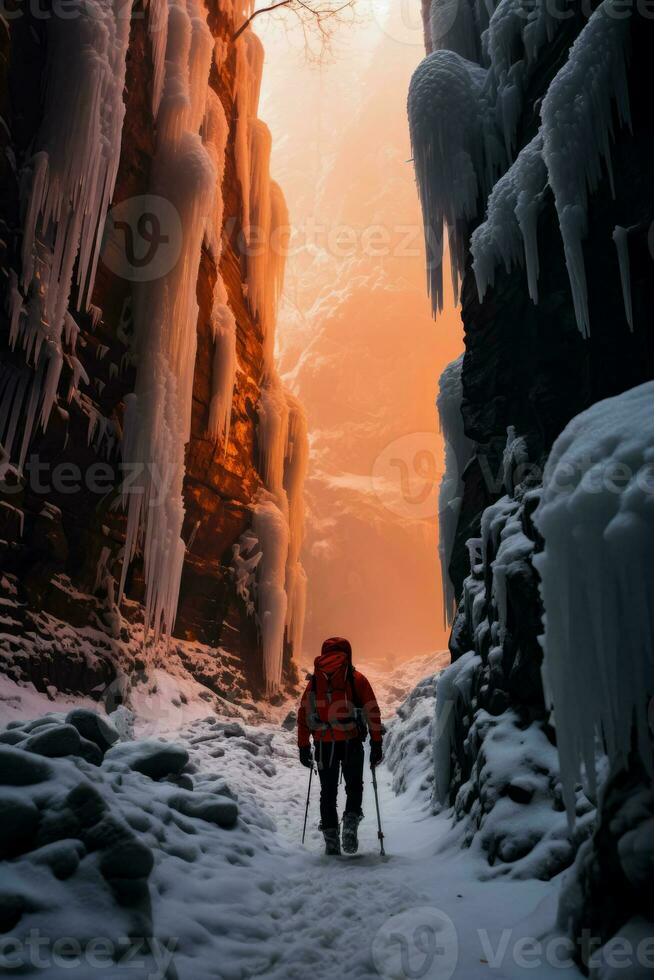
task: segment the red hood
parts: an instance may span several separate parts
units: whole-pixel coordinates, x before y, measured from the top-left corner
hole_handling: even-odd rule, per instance
[[[351,663],[352,660],[352,648],[350,642],[346,639],[342,637],[331,637],[324,641],[322,645],[321,656],[339,651],[345,653]],[[316,661],[321,658],[317,657]]]

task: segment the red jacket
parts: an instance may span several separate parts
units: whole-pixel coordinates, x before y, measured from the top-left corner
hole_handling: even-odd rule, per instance
[[[364,712],[372,741],[381,742],[383,733],[380,710],[372,688],[366,677],[359,670],[353,670],[354,695]],[[310,746],[310,736],[313,735],[314,741],[341,741],[352,737],[352,734],[342,730],[335,725],[325,730],[310,730],[308,724],[308,716],[311,710],[310,699],[313,681],[309,681],[302,697],[298,712],[298,746],[303,747]],[[349,643],[341,638],[332,638],[323,644],[323,654],[330,650],[338,649],[347,652],[351,661],[351,649]],[[336,701],[333,706],[335,717],[342,713],[348,713],[345,702],[340,706]]]

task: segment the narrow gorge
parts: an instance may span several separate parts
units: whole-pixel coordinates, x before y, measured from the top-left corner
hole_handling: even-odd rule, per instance
[[[314,0],[12,0],[0,17],[0,850],[0,968],[10,975],[153,980],[523,980],[650,980],[654,958],[654,134],[649,58],[654,47],[654,14],[645,0]]]

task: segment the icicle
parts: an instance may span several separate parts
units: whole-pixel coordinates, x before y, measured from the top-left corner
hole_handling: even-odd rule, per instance
[[[289,531],[287,518],[281,511],[271,495],[263,490],[254,508],[252,529],[261,546],[262,555],[257,571],[258,615],[262,638],[264,665],[264,676],[268,694],[278,689],[282,676],[284,636],[288,603],[285,588],[286,567],[289,545]]]
[[[613,106],[615,102],[620,125],[631,124],[626,63],[627,46],[631,29],[631,17],[617,7],[618,0],[603,0],[573,44],[567,61],[550,85],[541,107],[544,158],[557,209],[578,327],[583,336],[588,336],[590,328],[586,277],[582,244],[587,232],[587,198],[596,188],[602,176],[602,163],[606,166],[613,191],[610,143],[613,136]]]
[[[256,570],[262,557],[262,552],[257,538],[251,530],[248,530],[241,535],[238,542],[233,545],[233,554],[232,565],[235,583],[235,592],[245,603],[247,615],[254,615],[256,610],[254,595],[256,588]]]
[[[281,381],[275,371],[262,385],[258,410],[258,437],[260,457],[259,469],[267,489],[274,494],[279,504],[285,496],[283,485],[284,475],[284,464],[288,434],[289,413],[287,400]]]
[[[484,128],[481,91],[485,78],[484,70],[451,52],[439,51],[428,56],[416,70],[411,81],[408,104],[411,138],[416,175],[424,220],[428,268],[428,284],[434,314],[442,310],[443,299],[442,257],[444,228],[449,230],[453,280],[456,293],[467,249],[466,222],[474,217],[485,170]]]
[[[436,691],[435,721],[433,731],[434,781],[434,801],[441,806],[448,806],[451,782],[451,754],[454,743],[455,724],[457,716],[461,714],[458,706],[461,702],[467,706],[471,703],[473,677],[482,660],[471,650],[438,675]]]
[[[626,319],[630,329],[633,333],[633,311],[628,237],[630,229],[625,228],[620,226],[616,226],[613,232],[613,239],[617,251],[620,273]]]
[[[300,555],[304,537],[304,483],[308,466],[309,448],[307,422],[303,406],[290,392],[285,392],[289,416],[284,465],[284,485],[288,502],[289,548],[286,572],[286,590],[288,601],[286,631],[296,657],[301,655],[306,603],[307,577],[300,560]]]
[[[501,259],[508,273],[517,264],[526,265],[530,297],[537,304],[539,265],[537,238],[537,223],[547,182],[547,173],[542,157],[542,139],[539,133],[521,152],[515,162],[497,182],[489,197],[486,219],[473,233],[470,248],[479,297],[482,302],[489,286],[494,284],[496,266]]]
[[[119,593],[123,594],[128,566],[138,547],[143,549],[146,586],[145,613],[146,633],[152,626],[156,638],[162,633],[169,634],[174,626],[185,547],[181,534],[184,516],[183,489],[185,470],[185,447],[190,431],[198,311],[196,285],[207,217],[212,209],[216,175],[211,156],[197,134],[205,114],[212,46],[199,3],[170,0],[164,84],[158,120],[158,142],[152,170],[152,192],[167,198],[178,211],[182,233],[177,264],[165,277],[135,287],[133,316],[139,360],[135,393],[126,399],[123,457],[127,463],[138,468],[139,476],[124,499],[128,509],[125,550]]]
[[[229,131],[229,127],[221,101],[213,89],[209,89],[207,104],[202,133],[204,143],[213,160],[216,176],[216,191],[214,197],[214,205],[211,219],[207,224],[206,236],[207,248],[217,266],[222,252],[222,235],[224,208],[222,189],[225,166],[225,155]]]
[[[214,355],[212,373],[212,390],[209,414],[208,433],[212,439],[223,438],[226,450],[229,437],[232,406],[237,364],[236,341],[236,321],[227,301],[227,293],[221,276],[218,274],[214,293],[211,323],[214,345]]]
[[[626,763],[635,733],[642,761],[654,773],[651,736],[647,715],[649,699],[654,695],[654,579],[650,571],[654,542],[651,447],[654,443],[654,385],[653,381],[596,404],[571,421],[555,443],[545,468],[543,496],[534,518],[546,544],[543,552],[535,557],[546,615],[544,625],[544,678],[548,701],[553,707],[561,760],[564,795],[569,814],[574,820],[575,790],[582,765],[594,793],[596,740],[601,740],[612,764]]]
[[[165,76],[165,59],[167,42],[168,20],[168,0],[148,0],[148,31],[152,54],[153,68],[152,95],[152,109],[155,119],[158,113],[161,101]]]
[[[461,413],[462,393],[461,375],[463,360],[463,355],[447,366],[441,375],[437,403],[441,431],[445,440],[445,469],[439,489],[439,550],[443,596],[444,623],[451,626],[455,614],[457,597],[450,577],[449,568],[461,506],[463,485],[462,474],[469,458],[472,444],[465,435],[463,420]]]
[[[80,0],[69,17],[47,19],[47,55],[43,117],[35,143],[36,149],[24,176],[21,194],[24,213],[21,286],[26,299],[23,304],[15,280],[12,285],[10,343],[23,345],[26,362],[32,361],[36,370],[32,382],[21,453],[24,460],[37,418],[38,403],[42,400],[39,418],[44,429],[56,398],[63,360],[62,336],[77,264],[77,307],[87,310],[94,283],[104,222],[117,177],[124,114],[123,93],[131,14],[119,0]]]
[[[237,42],[235,94],[237,113],[235,144],[234,148],[237,174],[241,188],[243,207],[242,222],[244,230],[250,228],[250,178],[251,169],[250,152],[250,131],[257,114],[264,60],[263,46],[255,34],[248,30]]]

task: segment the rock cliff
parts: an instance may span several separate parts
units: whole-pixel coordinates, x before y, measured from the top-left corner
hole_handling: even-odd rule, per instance
[[[256,117],[264,50],[250,30],[231,40],[247,13],[241,4],[215,1],[208,5],[155,2],[123,24],[118,4],[80,5],[68,27],[54,7],[38,20],[26,11],[2,23],[3,177],[0,210],[4,299],[0,327],[1,418],[3,455],[2,521],[3,669],[44,689],[49,685],[72,691],[95,691],[154,657],[165,659],[165,633],[174,635],[169,650],[202,682],[224,694],[238,681],[256,692],[277,686],[283,674],[263,657],[265,624],[276,615],[273,644],[288,679],[291,668],[293,598],[289,584],[298,578],[297,547],[289,559],[288,534],[281,540],[280,609],[271,609],[260,573],[277,544],[251,532],[257,508],[270,505],[289,524],[291,489],[293,442],[287,422],[274,449],[287,486],[271,487],[261,464],[267,450],[259,419],[262,388],[279,383],[272,357],[275,303],[283,273],[284,209],[280,191],[269,178],[265,127]],[[115,187],[102,197],[80,190],[90,175],[111,185],[110,160],[115,164]],[[53,103],[51,87],[59,83],[88,88],[74,93],[60,86],[60,98],[73,100],[76,115]],[[113,49],[96,35],[92,15],[107,19]],[[83,210],[90,224],[74,242],[75,219]],[[40,163],[46,159],[46,191],[38,186]],[[85,63],[84,30],[96,61]],[[70,177],[79,156],[87,162],[81,175]],[[296,431],[295,458],[305,452]],[[57,285],[59,307],[49,303]]]
[[[625,854],[635,837],[651,851],[651,799],[637,750],[630,759],[609,753],[610,778],[598,797],[589,776],[566,801],[576,830],[566,827],[556,748],[564,721],[562,708],[557,726],[541,684],[543,617],[538,555],[547,545],[537,528],[543,473],[553,444],[570,421],[592,405],[651,379],[654,373],[652,249],[652,105],[645,82],[654,29],[651,19],[636,9],[620,21],[613,4],[569,4],[562,14],[546,4],[528,5],[504,0],[485,13],[477,6],[434,3],[424,6],[429,55],[414,75],[408,104],[418,181],[428,232],[429,278],[436,312],[442,295],[442,229],[448,231],[455,283],[459,279],[466,351],[454,386],[451,367],[441,381],[441,413],[452,450],[448,493],[440,503],[451,546],[444,557],[456,599],[450,645],[453,662],[437,694],[436,773],[436,798],[467,822],[466,843],[480,842],[497,874],[550,877],[571,863],[580,844],[578,864],[561,907],[561,926],[576,938],[587,928],[603,943],[645,909],[643,883],[652,869],[627,867]],[[596,628],[587,606],[570,611],[577,624],[582,616],[589,634]],[[463,419],[463,435],[447,431],[454,410]],[[625,603],[619,616],[625,632],[632,612]],[[574,658],[582,654],[570,646],[555,656]],[[648,637],[637,655],[646,663]],[[609,915],[604,896],[611,892],[614,903]]]

